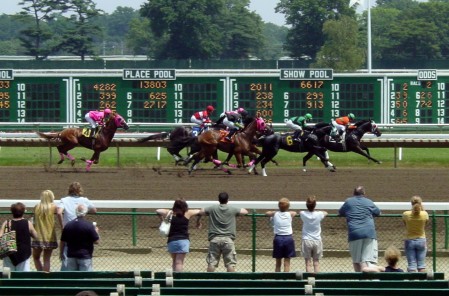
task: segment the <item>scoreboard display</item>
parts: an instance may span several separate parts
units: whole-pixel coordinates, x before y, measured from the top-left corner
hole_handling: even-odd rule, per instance
[[[25,70],[0,69],[0,122],[54,122],[85,123],[84,115],[89,111],[109,108],[123,116],[128,123],[189,123],[193,113],[205,109],[207,105],[213,105],[217,111],[212,116],[213,121],[223,112],[243,107],[251,114],[262,115],[268,122],[283,123],[292,117],[309,113],[313,116],[313,122],[329,122],[334,118],[354,113],[357,119],[372,119],[379,123],[429,123],[438,124],[449,123],[449,76],[440,75],[436,70],[421,70],[404,73],[376,73],[366,74],[356,73],[334,74],[332,69],[230,70],[121,69],[117,70]]]

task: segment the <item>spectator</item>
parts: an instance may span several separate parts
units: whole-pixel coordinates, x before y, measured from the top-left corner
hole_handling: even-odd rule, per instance
[[[31,249],[31,237],[38,240],[38,235],[31,222],[23,218],[26,208],[24,204],[20,202],[18,202],[11,205],[10,209],[13,219],[4,221],[0,230],[0,237],[4,233],[6,228],[9,229],[5,232],[12,231],[16,231],[16,240],[17,252],[3,258],[3,267],[9,267],[11,271],[30,271],[30,257],[32,252]]]
[[[290,272],[290,262],[291,258],[296,257],[295,244],[292,234],[293,234],[292,223],[292,218],[298,214],[293,211],[289,211],[290,203],[287,198],[281,198],[278,203],[279,211],[270,211],[266,212],[267,216],[271,217],[271,222],[273,226],[274,233],[272,257],[276,259],[275,272],[281,272],[282,261],[284,268],[284,272]]]
[[[61,260],[64,256],[64,249],[67,245],[67,271],[93,271],[92,256],[94,248],[94,244],[98,244],[99,240],[98,229],[93,223],[86,220],[84,218],[88,211],[87,207],[80,203],[76,208],[76,214],[77,218],[67,223],[62,232],[60,244],[60,254]]]
[[[323,254],[323,248],[321,236],[321,221],[329,214],[324,211],[315,211],[316,203],[316,196],[309,196],[306,201],[307,211],[300,211],[300,216],[303,223],[302,232],[302,253],[305,260],[306,272],[312,272],[319,273],[319,260]]]
[[[173,207],[171,211],[167,209],[157,209],[156,212],[161,216],[161,220],[166,218],[169,214],[172,215],[170,229],[168,237],[167,248],[172,258],[172,266],[173,270],[178,272],[183,271],[186,254],[189,253],[189,249],[190,245],[188,227],[189,229],[189,221],[191,217],[199,214],[200,210],[198,209],[190,210],[186,201],[182,199],[177,199],[174,203]]]
[[[205,215],[209,216],[208,225],[209,223],[208,238],[210,244],[206,261],[208,262],[207,272],[214,272],[219,263],[221,255],[223,255],[224,264],[228,272],[234,272],[237,262],[234,241],[236,237],[236,216],[241,215],[245,215],[249,212],[243,208],[238,208],[228,205],[229,196],[227,192],[223,192],[218,195],[219,205],[214,205],[201,210],[197,222],[197,227],[201,227],[201,215]]]
[[[348,232],[349,249],[353,263],[354,271],[359,272],[364,268],[377,263],[378,259],[378,248],[377,237],[373,218],[380,215],[380,209],[369,199],[365,195],[365,190],[363,186],[359,186],[354,189],[354,196],[347,199],[339,210],[339,215],[345,217],[347,222]]]
[[[68,196],[61,198],[61,199],[58,205],[57,212],[59,222],[62,230],[66,224],[76,218],[76,209],[79,204],[82,204],[86,206],[89,214],[94,214],[98,211],[96,209],[89,199],[81,196],[83,193],[82,185],[78,182],[73,182],[69,185],[68,192]],[[61,271],[65,271],[67,267],[66,252],[64,252],[64,255],[61,259]]]
[[[40,201],[34,208],[34,224],[38,235],[38,239],[33,240],[31,244],[33,251],[33,259],[37,271],[41,271],[50,272],[50,261],[53,250],[58,247],[57,240],[55,222],[56,222],[55,215],[57,212],[57,208],[54,202],[54,193],[50,190],[44,190],[40,196]],[[43,252],[43,262],[41,262],[41,256]]]
[[[429,220],[428,213],[423,209],[421,196],[413,196],[411,199],[412,210],[406,211],[403,214],[403,220],[406,227],[405,252],[408,263],[407,268],[408,272],[425,272],[426,268],[426,264],[425,260],[427,249],[427,245],[425,231],[425,227]]]
[[[361,270],[364,272],[404,272],[400,267],[399,269],[398,264],[400,257],[401,259],[401,253],[399,249],[393,246],[390,246],[385,250],[384,257],[388,265],[387,267],[379,266],[374,266],[374,265],[367,267],[365,267]]]

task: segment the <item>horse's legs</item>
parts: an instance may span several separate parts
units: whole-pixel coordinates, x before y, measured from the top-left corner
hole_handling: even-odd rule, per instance
[[[70,161],[71,159],[71,166],[74,166],[75,162],[75,159],[68,151],[74,148],[75,146],[74,144],[73,146],[67,143],[66,144],[58,145],[57,148],[60,155],[60,159],[58,163],[59,164],[60,164],[65,160],[63,159],[68,158]]]
[[[315,153],[320,160],[323,164],[329,171],[334,172],[336,171],[336,167],[329,161],[329,158],[327,150],[322,151],[322,147],[314,146],[320,148],[316,150]]]
[[[369,151],[367,147],[365,147],[367,151],[367,153],[365,153],[365,152],[361,146],[357,146],[355,147],[351,147],[351,151],[352,151],[365,157],[373,161],[378,164],[381,164],[381,162],[374,158],[370,156]]]
[[[260,154],[262,153],[260,149],[259,149],[254,145],[252,145],[251,148],[251,152],[252,152],[258,155],[262,155]],[[280,164],[274,159],[269,160],[274,163],[277,166]],[[248,166],[250,166],[249,163]]]
[[[205,156],[203,151],[200,151],[191,155],[185,160],[184,161],[184,165],[187,166],[193,159],[193,161],[188,171],[190,175],[195,169],[197,165]]]
[[[266,163],[267,163],[273,159],[275,155],[271,156],[269,156],[265,158],[261,161],[262,173],[263,176],[267,176],[266,170],[265,165],[266,167]]]
[[[100,152],[98,151],[94,151],[94,153],[91,158],[90,160],[84,160],[86,163],[86,171],[89,172],[91,168],[92,164],[98,164],[99,162]]]
[[[263,154],[260,154],[258,158],[255,160],[253,164],[249,166],[248,173],[250,173],[256,168],[257,164],[261,162],[265,157]]]
[[[307,164],[307,162],[315,153],[311,151],[309,151],[303,158],[303,172],[307,172],[306,162]],[[317,156],[319,157],[318,154]]]
[[[249,174],[256,166],[259,162],[260,162],[262,169],[262,174],[263,176],[267,176],[266,170],[265,167],[266,163],[270,161],[277,155],[278,151],[279,150],[275,150],[271,151],[271,150],[267,153],[266,151],[265,154],[262,150],[262,153],[255,161],[250,167],[249,172],[248,170]]]

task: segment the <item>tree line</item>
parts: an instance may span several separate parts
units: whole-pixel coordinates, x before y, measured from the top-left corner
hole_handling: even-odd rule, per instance
[[[0,55],[29,55],[40,61],[51,55],[70,55],[79,56],[81,60],[102,55],[144,55],[152,59],[196,59],[200,60],[227,59],[253,59],[271,60],[287,56],[293,59],[311,59],[313,67],[327,67],[339,71],[362,69],[366,62],[367,40],[367,13],[358,14],[355,7],[349,7],[349,0],[279,0],[275,10],[285,16],[285,27],[269,23],[264,23],[259,15],[249,9],[250,0],[142,0],[142,6],[138,10],[128,7],[118,7],[110,15],[97,8],[94,0],[21,0],[21,13],[13,15],[0,14]],[[371,9],[371,30],[373,60],[408,60],[412,59],[429,60],[447,60],[449,48],[449,24],[446,20],[449,10],[449,0],[430,0],[426,2],[411,0],[377,0],[377,5]]]

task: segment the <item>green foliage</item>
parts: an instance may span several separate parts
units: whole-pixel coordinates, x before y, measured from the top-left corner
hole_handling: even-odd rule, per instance
[[[248,10],[250,0],[227,0],[226,7],[223,13],[222,20],[219,20],[223,32],[223,36],[221,41],[222,45],[222,52],[219,58],[226,59],[246,59],[257,54],[260,47],[264,47],[265,43],[265,39],[262,33],[262,19],[256,14]]]
[[[223,33],[216,20],[224,9],[224,2],[220,0],[156,0],[144,4],[141,10],[141,15],[150,19],[150,25],[156,37],[167,36],[167,42],[161,46],[156,54],[156,58],[161,59],[173,58],[174,59],[204,59],[217,57],[221,51],[220,39]]]
[[[52,39],[53,35],[47,23],[55,17],[51,14],[54,12],[65,12],[67,8],[65,0],[43,0],[39,1],[31,0],[24,0],[18,3],[19,5],[23,5],[22,10],[18,19],[25,25],[25,29],[22,30],[20,39],[23,45],[26,49],[26,54],[33,56],[37,59],[44,59],[49,55],[59,51],[59,44]]]
[[[328,20],[336,20],[345,15],[354,17],[354,10],[349,8],[347,0],[323,0],[319,1],[313,0],[280,0],[275,11],[285,14],[287,24],[291,26],[287,36],[286,49],[290,52],[292,57],[299,58],[306,56],[314,58],[323,45],[325,41],[323,30],[324,23]]]
[[[92,0],[70,0],[70,12],[74,11],[70,18],[70,27],[66,30],[60,45],[60,48],[68,52],[80,57],[83,61],[87,55],[95,55],[93,41],[94,36],[102,34],[99,27],[91,22],[92,19],[100,14],[101,10],[96,9],[95,4]]]
[[[217,58],[230,59],[241,59],[257,53],[259,47],[265,43],[262,34],[262,22],[259,16],[248,10],[249,0],[155,0],[144,4],[140,14],[149,19],[151,28],[156,38],[165,39],[154,56],[158,59],[213,59]]]
[[[132,18],[129,25],[130,29],[126,35],[126,44],[128,48],[130,48],[133,55],[146,55],[150,57],[154,58],[154,53],[156,48],[158,48],[158,44],[160,41],[154,37],[150,29],[150,21],[146,18],[139,17],[139,18]]]
[[[364,60],[364,56],[363,52],[358,45],[358,26],[355,20],[346,16],[342,16],[339,20],[329,20],[324,23],[323,31],[327,40],[317,55],[316,63],[312,64],[312,67],[330,68],[336,71],[353,70],[359,69],[362,65]]]
[[[265,46],[261,46],[264,44],[259,44],[258,51],[256,55],[258,57],[265,60],[276,60],[284,56],[288,55],[283,49],[286,38],[288,32],[288,28],[283,26],[279,26],[275,24],[271,23],[265,23],[263,27],[263,36],[265,36]]]

